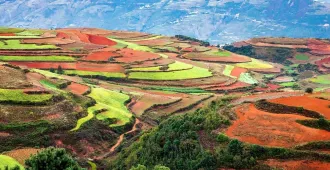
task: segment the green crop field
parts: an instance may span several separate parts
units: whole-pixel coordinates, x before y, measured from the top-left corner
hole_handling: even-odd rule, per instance
[[[29,50],[38,49],[57,49],[59,48],[54,45],[44,45],[28,44],[21,44],[19,40],[3,40],[5,41],[0,41],[0,49],[6,49],[11,50],[18,49],[16,50],[23,49]]]
[[[0,102],[17,103],[43,103],[48,101],[54,96],[51,94],[26,94],[21,90],[2,89],[0,89]]]
[[[64,74],[70,75],[87,76],[100,76],[108,78],[124,78],[127,76],[123,73],[109,72],[96,72],[88,71],[72,70],[66,70],[65,69]]]
[[[298,83],[294,82],[287,82],[283,83],[278,84],[283,87],[291,87],[296,85]]]
[[[132,115],[125,105],[125,104],[130,98],[128,95],[124,94],[114,91],[107,90],[102,88],[93,88],[91,92],[88,96],[94,99],[97,103],[97,107],[103,108],[107,110],[107,111],[100,113],[96,115],[96,118],[100,120],[112,119],[116,119],[118,123],[114,124],[111,124],[110,127],[122,126],[130,122],[132,117]]]
[[[304,54],[297,54],[296,56],[295,54],[295,59],[300,60],[308,60],[309,58],[310,57]]]
[[[101,110],[102,108],[101,106],[97,105],[90,107],[87,109],[88,115],[86,117],[80,118],[77,122],[77,123],[76,127],[71,130],[71,131],[75,131],[80,129],[82,125],[90,120],[94,117],[95,112]]]
[[[41,74],[47,77],[50,77],[61,78],[61,76],[59,74],[53,73],[49,71],[37,69],[33,69],[33,71]]]
[[[244,82],[250,84],[256,84],[259,82],[257,80],[252,77],[250,73],[241,73],[238,79],[239,81]]]
[[[43,34],[45,32],[41,30],[25,30],[22,32],[16,33],[16,35],[21,36],[39,36]]]
[[[314,82],[312,83],[325,84],[327,85],[330,84],[330,74],[326,74],[328,75],[321,75],[314,78],[309,79],[309,81]]]
[[[177,61],[175,63],[171,64],[168,65],[168,69],[164,70],[165,71],[170,71],[185,70],[193,68],[193,66],[192,65]],[[138,68],[134,68],[130,70],[132,71],[164,71],[162,70],[161,69],[162,66],[157,66],[155,67],[150,67]]]
[[[153,90],[166,91],[170,92],[187,93],[207,93],[207,91],[199,88],[194,88],[180,87],[176,87],[160,86],[148,86],[150,87],[145,87],[142,89],[147,90]]]
[[[129,48],[135,50],[149,52],[155,52],[155,50],[151,48],[146,46],[142,46],[134,43],[128,42],[121,40],[110,38],[111,40],[123,45],[126,45],[128,49]]]
[[[73,57],[67,56],[0,56],[0,61],[74,61],[77,60]]]
[[[155,35],[155,36],[147,38],[136,39],[132,40],[127,40],[131,42],[138,41],[151,40],[158,39],[164,37],[164,36],[159,35]]]
[[[274,67],[270,64],[269,64],[266,62],[252,58],[250,59],[253,61],[245,63],[239,63],[235,65],[242,68],[253,69],[269,69]]]
[[[37,39],[42,37],[38,36],[0,36],[0,40],[3,39],[1,40],[6,39]]]
[[[20,28],[14,28],[0,27],[0,33],[18,33],[24,31],[24,29]]]
[[[237,78],[231,75],[232,70],[236,67],[235,66],[229,65],[225,65],[225,69],[223,71],[223,75],[228,76],[233,78]]]
[[[133,72],[129,73],[129,77],[128,78],[132,79],[151,80],[178,80],[193,79],[200,78],[211,77],[212,75],[212,73],[207,69],[202,68],[198,67],[194,67],[191,69],[178,71],[166,72]]]
[[[0,170],[6,170],[6,167],[10,168],[8,169],[15,168],[15,166],[18,166],[20,170],[24,170],[24,167],[20,164],[14,159],[8,156],[4,155],[0,155]]]

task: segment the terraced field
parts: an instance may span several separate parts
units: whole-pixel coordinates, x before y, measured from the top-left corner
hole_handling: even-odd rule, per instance
[[[112,31],[88,28],[44,30],[11,28],[0,28],[0,144],[0,169],[5,166],[23,165],[28,153],[34,153],[36,146],[43,148],[51,146],[62,147],[69,151],[85,167],[104,168],[122,152],[131,146],[139,146],[134,143],[149,140],[145,135],[162,129],[165,122],[184,117],[184,121],[189,120],[190,113],[199,113],[190,123],[178,123],[173,126],[181,132],[187,130],[187,140],[177,144],[173,137],[179,132],[170,131],[173,136],[166,138],[159,134],[154,141],[159,141],[160,151],[169,146],[175,146],[167,150],[172,151],[178,146],[182,152],[189,152],[197,140],[196,146],[203,148],[197,152],[212,156],[222,144],[212,137],[226,136],[230,140],[237,139],[244,142],[244,147],[254,144],[271,148],[278,147],[296,150],[298,146],[315,142],[330,142],[329,124],[329,71],[328,50],[320,47],[327,47],[327,41],[313,40],[295,40],[283,38],[268,38],[253,39],[236,46],[219,48],[192,38],[171,37],[124,31]],[[218,108],[216,98],[222,98],[225,102],[234,101]],[[262,160],[267,166],[282,163]],[[305,154],[314,152],[314,148],[309,150],[303,149]],[[190,132],[189,126],[193,126],[199,130]],[[138,157],[129,157],[132,162]],[[203,152],[206,147],[211,152]],[[322,149],[329,149],[325,144]],[[324,91],[319,94],[314,91]],[[213,124],[209,128],[206,124]],[[321,158],[326,159],[329,154]]]

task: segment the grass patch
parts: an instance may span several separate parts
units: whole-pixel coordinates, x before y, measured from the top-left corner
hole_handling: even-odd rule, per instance
[[[253,61],[245,63],[239,63],[235,65],[238,67],[250,69],[268,69],[273,68],[273,66],[267,63],[260,60],[259,60],[252,58],[250,59]]]
[[[314,78],[309,79],[309,81],[314,82],[312,83],[324,84],[329,85],[330,83],[329,79],[330,81],[330,74],[326,74],[328,75],[321,75]]]
[[[124,78],[127,76],[123,73],[109,72],[96,72],[88,71],[72,70],[66,70],[65,69],[64,74],[71,75],[75,75],[87,77],[92,77],[93,79],[93,77],[97,78],[97,76],[101,77],[110,78]]]
[[[91,170],[97,170],[97,165],[94,163],[90,161],[88,161],[89,166],[90,164]]]
[[[167,72],[133,72],[129,73],[129,78],[132,79],[151,80],[181,80],[190,79],[203,78],[212,76],[212,73],[207,69],[202,68],[198,67],[193,67],[192,69],[186,70],[177,71]]]
[[[2,89],[0,89],[0,102],[3,103],[25,104],[44,104],[50,100],[53,96],[52,94],[26,94],[21,90]]]
[[[283,87],[292,87],[297,85],[297,83],[295,82],[287,82],[283,83],[278,84]]]
[[[14,168],[17,166],[18,166],[20,170],[24,170],[24,167],[20,164],[13,158],[5,155],[0,155],[0,168],[1,170],[5,170],[7,166],[9,169]]]
[[[49,71],[42,70],[38,69],[33,69],[33,71],[41,74],[47,77],[51,77],[60,78],[61,76],[59,74],[53,73]]]
[[[76,127],[69,131],[75,131],[80,129],[82,125],[90,120],[94,117],[94,113],[97,111],[103,109],[96,106],[91,106],[93,107],[89,107],[87,111],[88,113],[89,114],[85,117],[78,119],[76,126]]]
[[[308,56],[304,54],[297,54],[296,56],[295,54],[295,59],[300,60],[304,60],[304,61],[309,59],[309,56]]]
[[[137,39],[131,40],[127,40],[131,42],[138,41],[152,40],[161,38],[164,36],[158,35],[155,36],[147,38]]]
[[[228,76],[233,78],[237,78],[231,75],[232,70],[236,67],[235,66],[229,65],[225,65],[225,69],[223,71],[223,75]]]
[[[45,32],[42,30],[24,30],[24,31],[17,33],[16,34],[16,35],[21,36],[39,36],[43,34]]]
[[[31,50],[38,49],[57,49],[59,48],[54,45],[44,45],[28,44],[21,44],[19,40],[3,40],[5,41],[0,41],[0,49],[16,50],[19,49]]]
[[[202,54],[213,55],[221,57],[227,57],[231,56],[231,53],[229,51],[225,51],[217,50],[219,51],[213,50],[205,52]]]
[[[0,56],[0,61],[75,61],[77,60],[73,57],[67,56]]]

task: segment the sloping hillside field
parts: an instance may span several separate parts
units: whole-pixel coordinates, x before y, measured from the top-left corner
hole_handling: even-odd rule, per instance
[[[219,48],[203,41],[181,35],[170,37],[136,32],[116,31],[88,28],[43,30],[37,29],[6,28],[0,27],[0,169],[11,168],[22,169],[27,168],[26,160],[51,146],[63,148],[85,169],[130,169],[134,167],[153,169],[186,169],[190,170],[205,169],[271,169],[272,167],[288,169],[303,168],[300,163],[309,169],[328,169],[330,160],[330,71],[329,48],[330,44],[329,40],[277,38],[257,38]]]

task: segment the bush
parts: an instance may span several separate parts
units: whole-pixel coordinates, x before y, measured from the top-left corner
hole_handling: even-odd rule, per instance
[[[221,133],[217,135],[216,140],[221,143],[228,142],[230,140],[229,137],[222,133]]]
[[[311,88],[306,88],[305,92],[308,93],[313,93],[313,89]]]
[[[28,160],[25,161],[25,165],[27,166],[26,170],[42,170],[47,169],[51,170],[51,169],[72,170],[80,170],[82,169],[78,164],[65,150],[66,149],[62,149],[51,147],[44,150],[43,150],[35,155],[31,156]]]

